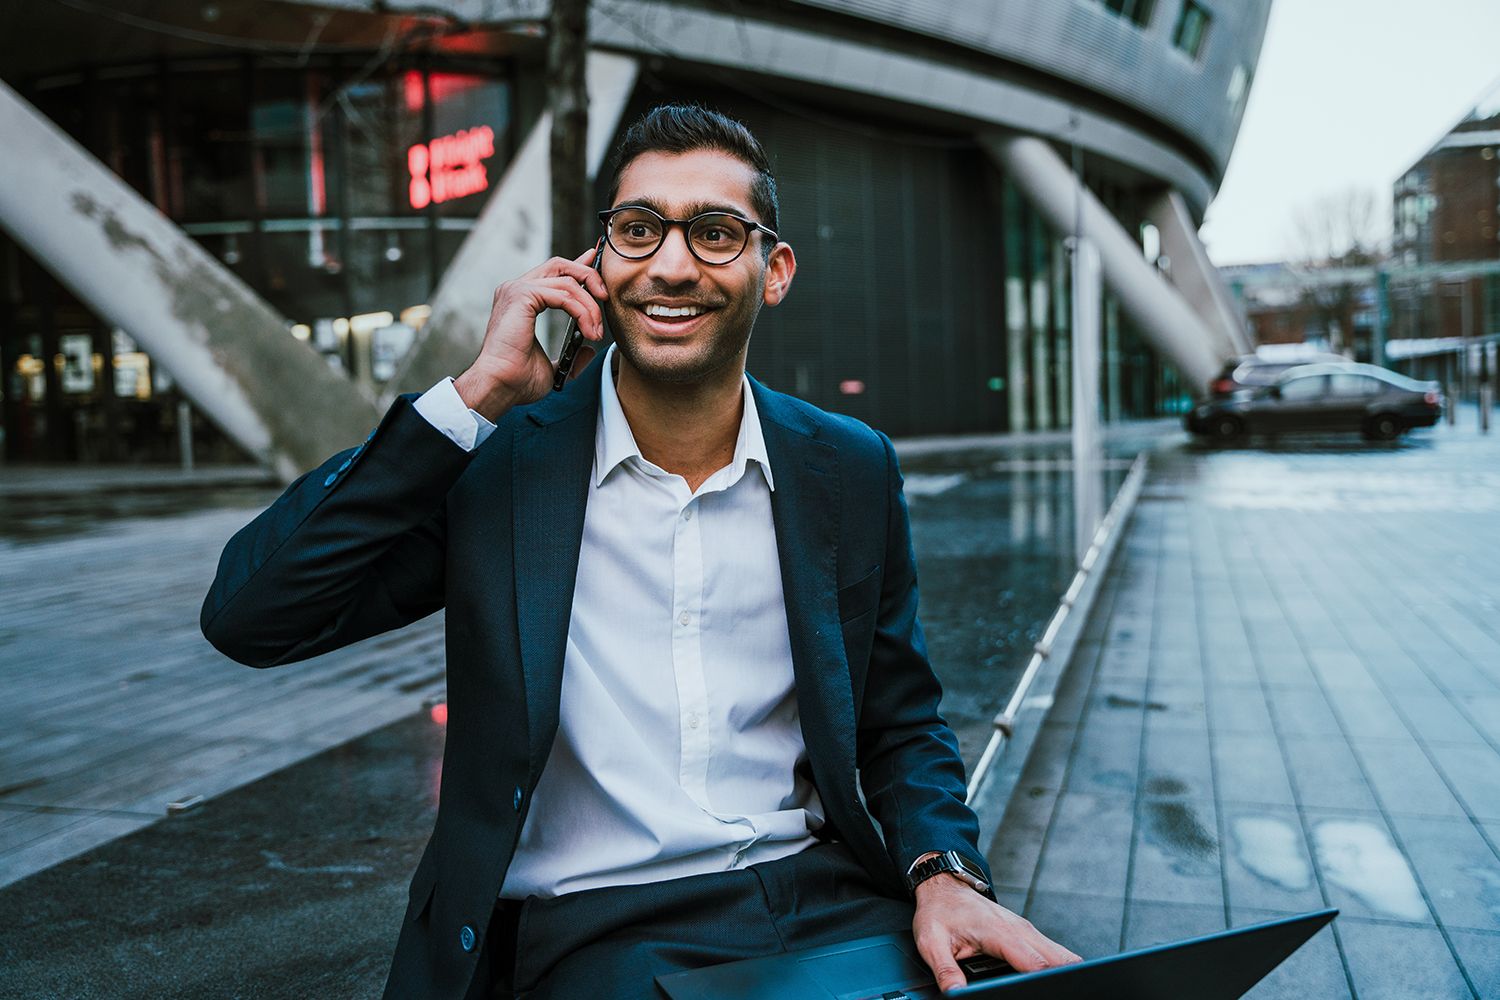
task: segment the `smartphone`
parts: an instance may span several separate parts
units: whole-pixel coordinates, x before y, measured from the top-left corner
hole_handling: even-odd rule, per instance
[[[577,319],[572,317],[567,328],[556,365],[553,387],[553,391],[561,391],[566,385],[578,352],[582,345],[584,338]],[[606,239],[602,236],[596,245],[595,252],[591,265],[595,271],[601,273],[602,254]]]

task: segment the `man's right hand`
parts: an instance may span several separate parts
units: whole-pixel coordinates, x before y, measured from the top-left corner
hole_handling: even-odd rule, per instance
[[[536,336],[536,319],[546,308],[560,308],[576,319],[586,340],[597,343],[603,338],[603,315],[598,301],[608,297],[602,277],[590,265],[595,252],[592,248],[574,260],[556,257],[496,288],[485,337],[478,357],[466,372],[456,378],[454,385],[465,404],[493,423],[511,407],[536,401],[551,391],[555,368]],[[584,345],[573,366],[575,375],[587,365],[596,349]]]

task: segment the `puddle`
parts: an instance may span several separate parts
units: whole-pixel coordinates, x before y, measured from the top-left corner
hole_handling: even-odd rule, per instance
[[[1327,821],[1318,824],[1313,831],[1314,849],[1326,881],[1345,889],[1378,913],[1401,920],[1424,921],[1429,919],[1429,913],[1407,862],[1385,831],[1365,822],[1355,821]]]
[[[1164,703],[1156,701],[1143,701],[1139,699],[1129,698],[1114,694],[1108,694],[1104,700],[1106,706],[1113,709],[1132,708],[1144,708],[1151,711],[1166,711],[1169,706]]]
[[[1252,874],[1287,891],[1300,891],[1310,888],[1313,881],[1311,867],[1301,849],[1299,831],[1291,823],[1271,817],[1249,816],[1236,818],[1231,825],[1237,860]]]
[[[1195,872],[1206,862],[1212,862],[1217,856],[1217,842],[1214,836],[1201,822],[1190,804],[1174,801],[1148,801],[1145,806],[1148,823],[1148,836],[1170,854],[1175,855],[1174,868],[1184,874]]]

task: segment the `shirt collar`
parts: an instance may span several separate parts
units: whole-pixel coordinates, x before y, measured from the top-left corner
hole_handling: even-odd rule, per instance
[[[594,471],[594,486],[599,488],[617,466],[633,457],[643,466],[649,465],[641,454],[619,401],[613,378],[613,357],[616,347],[611,344],[600,366],[601,388],[599,418],[596,430]],[[760,469],[769,488],[774,491],[774,482],[762,430],[748,376],[742,375],[742,417],[735,448],[728,485],[738,481],[744,473],[747,462],[753,461]]]

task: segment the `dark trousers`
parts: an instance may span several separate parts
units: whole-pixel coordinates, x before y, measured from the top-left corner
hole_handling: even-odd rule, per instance
[[[911,929],[913,903],[883,895],[863,868],[841,843],[822,843],[791,857],[738,870],[646,884],[604,888],[524,901],[499,901],[468,997],[538,1000],[659,1000],[663,996],[654,983],[655,975]]]

